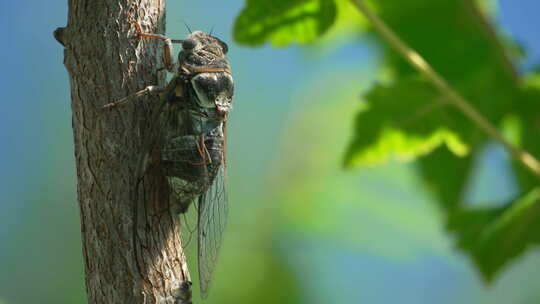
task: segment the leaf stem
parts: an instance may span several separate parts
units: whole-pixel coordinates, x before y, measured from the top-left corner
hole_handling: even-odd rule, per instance
[[[493,125],[481,114],[444,79],[440,74],[436,72],[424,58],[399,38],[376,14],[372,13],[363,0],[351,0],[359,10],[372,24],[377,32],[400,54],[416,69],[428,79],[443,95],[447,97],[449,102],[459,110],[489,136],[498,141],[526,168],[532,173],[540,178],[540,162],[532,155],[526,151],[512,144],[503,137],[494,125]]]

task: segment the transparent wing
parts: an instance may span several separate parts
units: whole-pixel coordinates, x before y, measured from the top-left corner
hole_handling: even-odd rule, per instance
[[[197,236],[197,227],[198,215],[197,215],[190,211],[191,212],[186,212],[180,215],[182,219],[181,222],[181,235],[182,245],[185,251],[191,244],[191,242],[196,242]],[[197,204],[195,201],[195,208],[197,208]]]
[[[217,175],[212,185],[208,191],[200,196],[198,204],[198,260],[199,276],[201,295],[204,300],[207,297],[210,285],[217,261],[219,252],[222,242],[228,214],[228,205],[225,180],[226,176],[225,163],[221,162]]]

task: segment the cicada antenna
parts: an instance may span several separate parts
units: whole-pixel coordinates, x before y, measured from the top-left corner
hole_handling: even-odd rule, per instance
[[[188,24],[184,21],[183,22],[186,28],[191,35],[192,31]]]

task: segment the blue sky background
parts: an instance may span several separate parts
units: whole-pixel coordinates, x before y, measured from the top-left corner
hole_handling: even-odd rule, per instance
[[[315,56],[303,47],[251,49],[235,45],[231,37],[232,24],[244,1],[169,1],[167,19],[168,36],[185,37],[184,21],[194,29],[215,28],[214,33],[229,43],[237,90],[230,132],[231,219],[222,261],[223,274],[229,270],[244,271],[245,289],[254,288],[265,269],[265,256],[268,244],[281,255],[299,283],[300,292],[307,303],[539,303],[540,293],[535,285],[540,258],[536,249],[513,265],[489,289],[484,285],[466,257],[452,248],[452,239],[445,232],[428,194],[422,190],[409,165],[390,165],[379,168],[342,172],[340,158],[347,142],[358,96],[378,74],[376,47],[366,40],[354,41]],[[62,63],[62,47],[51,37],[54,28],[66,25],[67,7],[65,1],[23,1],[0,2],[0,23],[4,30],[0,52],[2,60],[0,128],[0,304],[29,303],[84,303],[84,289],[71,124],[71,114],[67,73]],[[532,69],[540,60],[540,18],[540,2],[535,0],[500,0],[497,20],[509,38],[517,40],[529,53],[521,64],[522,70]],[[227,275],[218,273],[215,294],[234,299],[237,294],[219,287],[219,280],[227,281]],[[508,195],[513,186],[503,179],[496,195]],[[248,228],[266,221],[270,232]],[[494,189],[483,189],[473,195],[486,196]],[[291,169],[291,159],[297,159],[298,171]],[[313,136],[312,129],[322,130],[320,139]],[[494,162],[502,157],[496,151],[491,153]],[[310,157],[312,151],[318,157],[315,163]],[[294,192],[288,190],[286,184],[297,187]],[[245,268],[245,256],[252,264]]]

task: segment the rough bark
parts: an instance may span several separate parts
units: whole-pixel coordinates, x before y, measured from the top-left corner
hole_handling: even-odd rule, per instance
[[[158,109],[157,97],[143,97],[132,104],[117,109],[103,110],[102,106],[140,90],[149,85],[162,85],[165,80],[163,72],[157,72],[160,58],[156,41],[143,41],[135,37],[133,27],[129,22],[130,16],[141,24],[147,32],[164,33],[165,0],[117,0],[113,1],[69,0],[68,27],[55,30],[55,36],[65,47],[64,63],[70,76],[75,151],[78,183],[77,191],[80,208],[82,241],[86,278],[86,287],[89,303],[169,303],[175,284],[189,279],[181,243],[178,217],[169,214],[163,178],[158,165],[148,165],[145,160],[149,155],[149,138],[157,137],[150,118]]]

